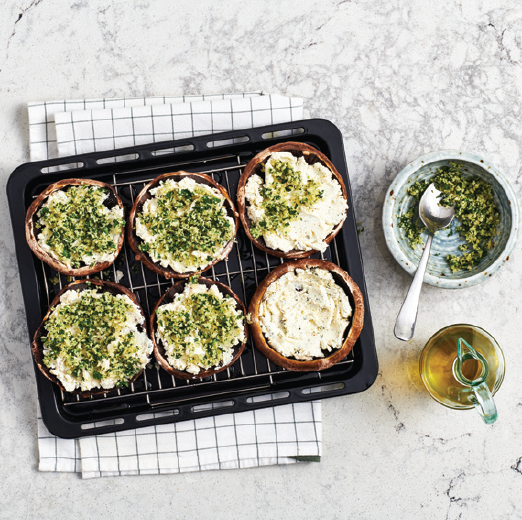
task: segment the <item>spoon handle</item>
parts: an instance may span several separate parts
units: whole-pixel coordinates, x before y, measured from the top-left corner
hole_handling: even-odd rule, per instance
[[[413,337],[416,323],[420,294],[427,265],[430,253],[433,236],[430,232],[424,250],[419,262],[418,266],[406,297],[397,318],[394,333],[397,338],[404,341],[408,341]]]

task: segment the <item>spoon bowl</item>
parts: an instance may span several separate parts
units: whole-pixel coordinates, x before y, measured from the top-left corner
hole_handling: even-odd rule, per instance
[[[430,234],[434,234],[438,230],[448,227],[451,223],[455,215],[455,211],[453,206],[448,207],[439,205],[439,200],[444,195],[440,191],[436,189],[435,184],[431,183],[422,196],[419,202],[419,216],[424,225],[426,226]]]
[[[436,232],[449,226],[455,215],[455,211],[453,206],[447,207],[439,204],[442,193],[431,183],[422,196],[419,202],[419,215],[421,220],[428,229],[428,237],[416,272],[405,300],[397,318],[394,333],[397,338],[404,341],[408,341],[413,337],[416,323],[420,294],[431,248],[433,237]]]

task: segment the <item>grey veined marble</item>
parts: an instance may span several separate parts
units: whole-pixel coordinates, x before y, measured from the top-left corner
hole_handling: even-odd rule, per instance
[[[522,518],[522,362],[520,344],[522,258],[520,240],[506,265],[486,283],[465,290],[451,291],[424,285],[415,338],[407,344],[393,336],[394,321],[411,279],[387,251],[381,225],[382,206],[388,185],[405,165],[427,152],[457,148],[485,156],[506,173],[519,197],[521,192],[522,6],[507,0],[446,1],[382,0],[194,1],[6,0],[0,6],[0,178],[4,189],[0,190],[0,394],[0,518],[114,518],[153,517],[192,518],[457,519]],[[37,472],[35,383],[4,186],[13,168],[28,159],[27,101],[113,96],[170,95],[260,90],[304,97],[311,116],[333,120],[343,133],[380,363],[378,381],[366,392],[323,402],[324,456],[320,464],[162,476],[110,478],[81,481],[75,474],[46,474]],[[437,329],[452,323],[473,323],[488,330],[505,350],[507,376],[496,397],[499,420],[487,427],[475,411],[452,411],[434,402],[420,385],[417,368],[418,355],[425,342]]]

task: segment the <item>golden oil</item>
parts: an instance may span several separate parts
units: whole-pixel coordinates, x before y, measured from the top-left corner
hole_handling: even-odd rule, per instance
[[[473,381],[482,375],[484,368],[488,371],[486,384],[493,395],[502,382],[504,374],[504,360],[502,352],[495,339],[484,330],[473,325],[457,324],[442,329],[438,332],[428,341],[421,354],[419,364],[421,378],[427,390],[434,399],[448,407],[460,409],[473,407],[472,396],[474,395],[471,386],[467,386],[458,381],[454,372],[454,367],[458,354],[458,339],[462,338],[484,357],[487,362],[487,368],[477,359],[467,359],[463,364],[461,370],[464,377]]]

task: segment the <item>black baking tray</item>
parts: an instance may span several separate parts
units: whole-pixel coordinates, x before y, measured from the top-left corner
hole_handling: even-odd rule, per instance
[[[333,163],[343,177],[347,189],[349,209],[343,228],[325,252],[313,256],[332,261],[348,272],[361,289],[365,304],[365,318],[362,333],[348,357],[325,371],[304,373],[287,371],[270,362],[248,341],[245,351],[232,367],[209,378],[186,382],[175,379],[153,364],[128,388],[86,398],[63,392],[43,376],[35,364],[38,394],[43,420],[50,432],[60,437],[71,438],[118,431],[276,405],[328,398],[365,391],[372,385],[377,375],[378,367],[373,330],[342,137],[337,127],[327,120],[312,119],[137,146],[117,150],[93,153],[23,164],[12,173],[7,184],[7,191],[29,334],[31,339],[58,290],[74,279],[56,273],[33,254],[25,240],[25,213],[34,198],[50,184],[65,178],[91,178],[115,185],[128,211],[142,187],[159,174],[181,170],[207,173],[226,188],[234,201],[239,178],[245,166],[254,155],[271,145],[290,140],[304,142],[322,151]],[[247,306],[259,282],[283,260],[256,250],[240,228],[235,246],[227,259],[218,263],[204,275],[229,285]],[[151,272],[135,260],[133,252],[127,244],[113,266],[99,275],[100,278],[119,282],[134,291],[148,317],[156,302],[173,282]]]

